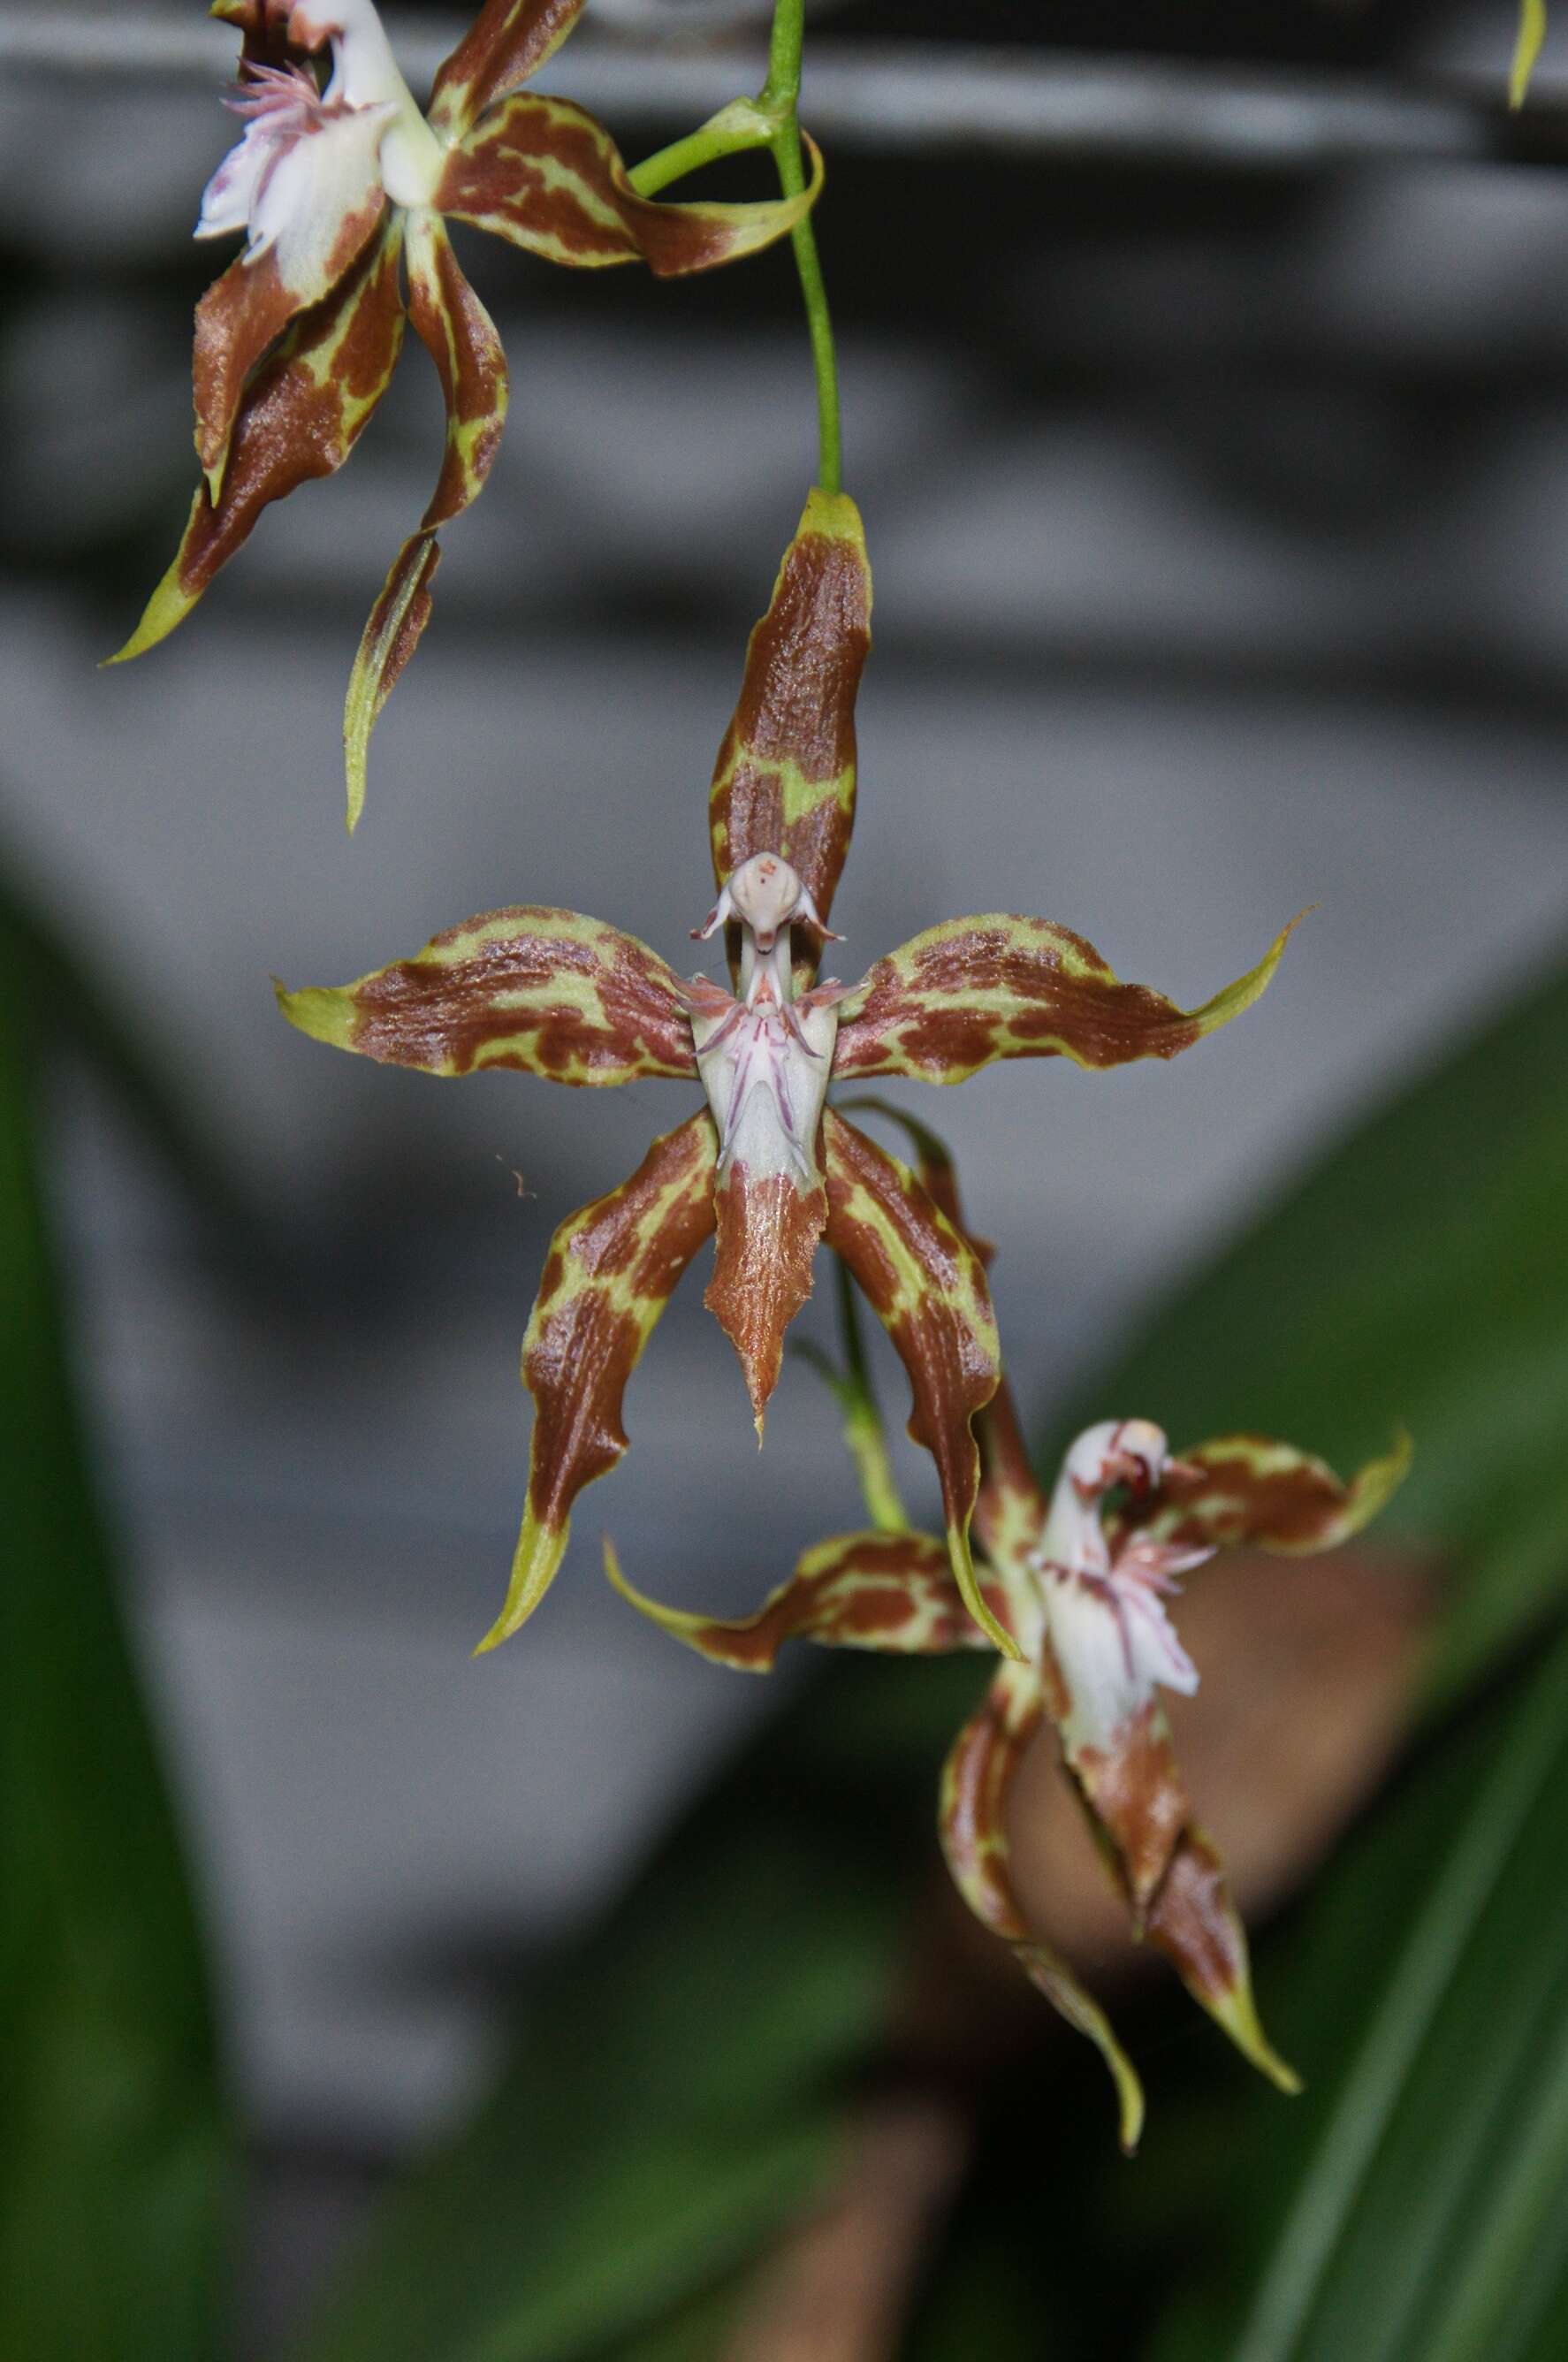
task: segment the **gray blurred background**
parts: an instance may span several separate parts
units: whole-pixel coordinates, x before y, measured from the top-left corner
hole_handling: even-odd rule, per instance
[[[501,1598],[526,1467],[517,1350],[548,1231],[693,1104],[676,1084],[569,1096],[511,1076],[446,1086],[335,1057],[278,1021],[268,978],[333,983],[406,952],[468,912],[525,899],[594,911],[683,965],[710,898],[703,798],[745,645],[811,477],[812,388],[788,253],[685,286],[559,271],[458,233],[512,361],[513,416],[491,489],[448,536],[433,627],[377,733],[366,822],[347,843],[337,745],[342,692],[364,613],[436,469],[440,402],[417,347],[346,472],[274,512],[176,639],[133,668],[100,673],[172,550],[190,491],[188,319],[214,258],[188,242],[197,193],[230,136],[215,101],[232,45],[193,6],[145,12],[170,61],[140,67],[125,12],[89,71],[81,12],[12,5],[0,42],[0,427],[5,443],[0,854],[134,1016],[255,1209],[273,1261],[245,1263],[85,1080],[61,1087],[57,1173],[81,1366],[132,1583],[136,1632],[204,1877],[239,2087],[263,2170],[264,2325],[287,2315],[363,2188],[482,2088],[504,1970],[602,1899],[766,1696],[672,1649],[608,1594],[597,1561],[607,1527],[635,1582],[687,1604],[746,1605],[856,1504],[819,1381],[788,1367],[758,1461],[739,1369],[689,1278],[631,1386],[625,1466],[581,1503],[564,1576],[524,1639],[470,1663]],[[845,977],[939,917],[1008,906],[1086,932],[1121,972],[1194,1002],[1242,969],[1302,903],[1318,904],[1258,1011],[1171,1069],[1010,1068],[908,1101],[958,1144],[972,1217],[999,1243],[998,1310],[1021,1398],[1038,1415],[1350,1117],[1498,1003],[1560,944],[1568,896],[1568,203],[1558,175],[1504,163],[1287,166],[1163,152],[1151,160],[991,151],[944,124],[963,97],[959,42],[1073,100],[1073,58],[1187,60],[1195,72],[1399,94],[1431,77],[1505,77],[1514,8],[1287,4],[1269,12],[1160,6],[862,6],[823,15],[820,72],[901,58],[927,116],[835,129],[819,226],[845,368],[846,484],[863,506],[877,579],[876,646],[862,701],[861,822],[837,911]],[[761,34],[730,11],[596,9],[548,72],[642,154],[760,76]],[[801,1325],[830,1337],[826,1288]]]

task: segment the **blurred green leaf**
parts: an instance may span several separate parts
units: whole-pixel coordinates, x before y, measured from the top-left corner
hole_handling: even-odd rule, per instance
[[[778,1717],[657,1855],[609,1920],[532,1986],[520,2047],[480,2122],[394,2201],[308,2355],[323,2362],[563,2362],[635,2339],[692,2336],[671,2311],[733,2270],[816,2183],[835,2148],[845,2077],[865,2059],[884,2028],[911,1893],[932,1870],[932,1804],[943,1736],[958,1721],[974,1683],[974,1666],[918,1668],[945,1696],[911,1716],[907,1666],[836,1664]]]
[[[1397,1419],[1415,1437],[1414,1472],[1376,1530],[1440,1543],[1457,1571],[1431,1675],[1436,1695],[1452,1695],[1568,1595],[1568,1221],[1562,1213],[1568,1176],[1568,972],[1560,973],[1353,1133],[1253,1230],[1179,1292],[1064,1430],[1122,1407],[1159,1418],[1181,1443],[1243,1428],[1280,1434],[1348,1469],[1386,1445]]]
[[[1438,1740],[1343,1857],[1291,1933],[1271,1994],[1277,2019],[1334,2070],[1301,2107],[1266,2124],[1250,2105],[1231,2121],[1227,2170],[1194,2286],[1166,2314],[1154,2353],[1167,2362],[1540,2362],[1562,2354],[1568,2300],[1568,2025],[1562,1982],[1568,1947],[1568,1642],[1560,1641],[1543,1668],[1469,1726]]]
[[[37,2362],[211,2362],[226,2214],[227,2159],[201,1949],[168,1804],[138,1697],[83,1460],[61,1338],[61,1318],[34,1172],[28,1076],[11,1022],[27,978],[19,963],[0,959],[0,1513],[6,1537],[0,1715],[0,2013],[6,2028],[0,2091],[0,2355]]]
[[[115,991],[79,963],[64,933],[6,871],[0,869],[0,955],[16,985],[10,1019],[16,1030],[17,1054],[37,1060],[63,1047],[82,1055],[109,1086],[146,1138],[189,1189],[197,1205],[225,1223],[230,1246],[242,1240],[249,1253],[259,1246],[259,1210],[242,1204],[226,1161],[191,1110],[170,1087],[144,1040],[121,1014]]]

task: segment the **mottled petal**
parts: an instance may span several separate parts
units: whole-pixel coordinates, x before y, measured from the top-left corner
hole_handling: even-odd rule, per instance
[[[591,918],[556,909],[527,906],[485,914],[438,934],[419,954],[339,988],[278,991],[282,1012],[299,1030],[333,1045],[447,1077],[489,1067],[521,1069],[569,1085],[613,1085],[653,1076],[691,1076],[695,1063],[681,980],[640,941]]]
[[[784,237],[813,204],[823,180],[821,159],[813,147],[812,183],[801,196],[743,204],[707,202],[659,203],[638,196],[611,137],[591,116],[565,100],[526,94],[504,100],[453,149],[433,201],[439,212],[458,216],[557,263],[590,269],[642,259],[658,277],[691,273],[740,258]]]
[[[517,1629],[541,1600],[565,1555],[572,1505],[583,1486],[610,1471],[627,1446],[621,1408],[626,1383],[677,1283],[713,1226],[712,1183],[717,1142],[706,1109],[655,1142],[635,1174],[622,1187],[568,1218],[552,1240],[523,1348],[523,1376],[536,1405],[527,1503],[502,1614],[480,1647],[491,1649]]]
[[[1034,1476],[1008,1381],[1004,1375],[992,1397],[975,1416],[974,1429],[981,1457],[981,1482],[974,1510],[974,1527],[994,1568],[993,1578],[1009,1602],[1005,1620],[1030,1658],[1037,1654],[1043,1622],[1039,1579],[1032,1562],[1044,1527],[1047,1502]],[[867,1097],[841,1102],[841,1111],[872,1112],[897,1125],[914,1145],[916,1176],[940,1211],[968,1242],[988,1272],[996,1250],[972,1232],[963,1214],[954,1162],[944,1142],[929,1127],[889,1102]]]
[[[802,1554],[791,1577],[750,1617],[717,1618],[661,1605],[635,1590],[623,1574],[612,1544],[605,1543],[606,1574],[624,1597],[663,1629],[712,1661],[744,1671],[769,1672],[785,1640],[802,1637],[824,1645],[896,1653],[944,1653],[991,1645],[973,1622],[954,1582],[945,1545],[935,1538],[913,1532],[867,1532],[833,1538]]]
[[[1038,1684],[1029,1669],[1007,1664],[997,1673],[979,1707],[960,1733],[944,1766],[939,1827],[944,1853],[959,1893],[986,1927],[1010,1946],[1021,1966],[1066,2019],[1098,2046],[1111,2074],[1118,2094],[1122,2147],[1130,2153],[1138,2146],[1144,2107],[1139,2079],[1099,2008],[1077,1980],[1066,1962],[1028,1926],[1012,1887],[1006,1816],[1010,1790],[1027,1747],[1038,1728],[1043,1712]]]
[[[404,316],[399,283],[400,227],[395,215],[325,302],[299,318],[248,385],[240,405],[220,493],[215,502],[205,482],[198,489],[177,556],[154,592],[134,634],[112,662],[135,657],[160,641],[185,618],[222,567],[245,542],[264,509],[314,478],[328,475],[343,464],[383,394],[400,349]]]
[[[431,611],[431,585],[441,553],[434,533],[479,496],[499,447],[508,404],[508,375],[495,326],[461,270],[438,215],[419,210],[409,216],[407,242],[410,319],[437,367],[447,421],[443,465],[418,533],[403,544],[367,621],[350,679],[344,722],[348,826],[352,832],[363,810],[369,740],[380,713],[423,634]]]
[[[1413,1455],[1410,1439],[1400,1430],[1388,1455],[1368,1462],[1347,1487],[1324,1462],[1283,1442],[1258,1435],[1237,1435],[1205,1442],[1170,1464],[1160,1486],[1106,1523],[1113,1540],[1123,1534],[1154,1542],[1210,1548],[1250,1545],[1284,1555],[1309,1555],[1340,1546],[1377,1516],[1405,1479]]]
[[[875,964],[864,981],[844,999],[835,1070],[838,1078],[899,1073],[938,1084],[959,1082],[997,1059],[1064,1055],[1081,1067],[1101,1070],[1148,1056],[1170,1058],[1252,1006],[1274,974],[1295,922],[1282,931],[1258,966],[1193,1011],[1185,1011],[1151,988],[1121,983],[1090,944],[1067,930],[1035,918],[990,914],[940,923]]]
[[[445,451],[440,476],[421,523],[425,531],[441,526],[464,511],[482,489],[500,446],[508,406],[509,388],[505,358],[492,321],[458,265],[445,227],[436,215],[425,210],[410,216],[408,237],[409,315],[415,330],[435,361],[442,386],[447,421]]]
[[[312,130],[285,138],[269,133],[265,118],[254,122],[207,188],[197,236],[213,235],[228,226],[239,195],[244,193],[251,239],[247,248],[203,296],[196,308],[193,371],[197,454],[214,497],[220,492],[230,439],[248,374],[293,320],[326,297],[366,248],[387,204],[376,152],[386,125],[382,109],[335,111]]]
[[[826,1241],[844,1259],[882,1322],[906,1367],[914,1401],[908,1433],[933,1454],[941,1482],[950,1554],[956,1580],[971,1613],[996,1647],[1010,1658],[1021,1655],[1019,1644],[998,1619],[981,1594],[970,1556],[968,1529],[979,1480],[979,1457],[970,1427],[973,1415],[994,1396],[1000,1374],[999,1344],[983,1268],[974,1250],[933,1203],[913,1174],[829,1109],[823,1118],[823,1137],[829,1209]]]
[[[1190,1819],[1184,1827],[1160,1888],[1148,1906],[1143,1933],[1170,1958],[1191,1993],[1250,2062],[1287,2095],[1300,2092],[1300,2079],[1267,2041],[1252,1991],[1248,1948],[1244,1929],[1231,1897],[1220,1859],[1206,1835]]]
[[[466,35],[440,67],[434,84],[428,119],[440,137],[448,141],[459,140],[484,109],[531,77],[569,34],[582,11],[585,0],[486,0]]]
[[[751,635],[739,701],[719,752],[709,801],[714,877],[721,885],[746,859],[763,851],[781,854],[800,876],[823,922],[827,919],[853,828],[856,783],[856,700],[870,641],[871,581],[859,513],[849,497],[813,490],[778,572],[769,607]]]

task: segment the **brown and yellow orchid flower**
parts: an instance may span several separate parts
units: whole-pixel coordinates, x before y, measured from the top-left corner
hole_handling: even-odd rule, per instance
[[[1264,2037],[1252,1995],[1246,1942],[1216,1849],[1193,1818],[1158,1693],[1192,1694],[1199,1678],[1170,1620],[1180,1578],[1226,1546],[1306,1556],[1343,1543],[1380,1512],[1409,1466],[1408,1438],[1344,1486],[1324,1462],[1286,1444],[1251,1435],[1226,1436],[1173,1458],[1162,1429],[1144,1419],[1099,1422],[1076,1438],[1048,1498],[1035,1481],[1005,1384],[975,1419],[985,1468],[974,1518],[983,1554],[974,1573],[991,1618],[1007,1632],[1012,1648],[951,1750],[941,1782],[940,1834],[951,1873],[965,1900],[1064,2015],[1099,2047],[1117,2085],[1123,2147],[1135,2147],[1144,2109],[1140,2081],[1099,2004],[1021,1909],[1011,1878],[1006,1813],[1024,1752],[1048,1721],[1057,1732],[1066,1770],[1138,1933],[1164,1950],[1197,1999],[1248,2058],[1287,2092],[1297,2081]],[[987,1645],[939,1540],[904,1528],[893,1510],[876,1529],[836,1537],[805,1552],[791,1577],[752,1617],[724,1620],[654,1603],[632,1588],[606,1542],[606,1571],[624,1597],[670,1634],[720,1664],[765,1672],[788,1638],[893,1653],[939,1653]],[[956,1231],[962,1223],[949,1161],[931,1133],[897,1117],[916,1137],[922,1182]]]
[[[214,10],[242,31],[241,81],[228,102],[246,127],[205,188],[195,236],[246,235],[246,246],[197,305],[193,361],[196,447],[203,475],[178,552],[116,662],[143,654],[181,624],[272,502],[342,465],[382,397],[400,351],[406,315],[436,366],[447,410],[445,453],[435,490],[416,531],[402,546],[369,617],[353,669],[344,720],[350,828],[361,811],[370,732],[428,621],[440,530],[478,497],[498,451],[508,403],[508,370],[495,326],[458,266],[444,222],[452,216],[558,264],[591,269],[641,259],[659,277],[691,273],[747,255],[787,233],[816,199],[822,160],[801,196],[750,203],[656,203],[638,194],[607,131],[574,104],[518,90],[571,31],[585,0],[490,0],[437,73],[427,115],[413,100],[371,0],[215,0]],[[312,61],[327,49],[331,73],[321,86]]]
[[[1020,1648],[977,1587],[966,1537],[980,1473],[970,1421],[999,1381],[996,1330],[980,1257],[917,1176],[824,1103],[833,1081],[890,1074],[955,1083],[997,1058],[1065,1056],[1088,1070],[1177,1054],[1251,1005],[1274,974],[1288,928],[1253,969],[1190,1013],[1146,987],[1123,984],[1084,939],[1041,920],[999,913],[944,922],[878,962],[856,987],[813,978],[850,833],[855,793],[854,703],[868,641],[869,580],[858,513],[847,497],[813,492],[750,647],[739,706],[721,750],[709,811],[719,899],[697,936],[729,931],[732,982],[682,978],[654,949],[602,922],[544,906],[502,910],[451,928],[411,957],[338,988],[279,993],[283,1013],[302,1031],[336,1046],[444,1076],[502,1066],[579,1086],[662,1076],[700,1080],[709,1105],[655,1142],[633,1178],[562,1223],[552,1242],[524,1345],[523,1376],[536,1403],[527,1507],[504,1608],[489,1641],[504,1639],[533,1611],[560,1564],[574,1496],[626,1448],[620,1408],[628,1378],[678,1280],[710,1234],[717,1249],[705,1299],[737,1348],[758,1429],[778,1377],[785,1330],[810,1291],[815,1247],[824,1237],[855,1275],[902,1358],[914,1395],[909,1431],[936,1461],[956,1590],[994,1645],[1015,1656]]]
[[[993,1468],[977,1518],[988,1553],[977,1571],[981,1592],[1023,1661],[1004,1662],[951,1750],[941,1784],[940,1831],[951,1874],[966,1901],[1066,2018],[1100,2047],[1117,2086],[1123,2147],[1135,2147],[1143,2117],[1140,2081],[1099,2005],[1021,1910],[1011,1880],[1006,1811],[1024,1752],[1048,1720],[1138,1933],[1165,1951],[1192,1992],[1247,2058],[1286,2092],[1299,2085],[1266,2040],[1251,1993],[1246,1941],[1215,1848],[1192,1817],[1158,1691],[1191,1694],[1199,1679],[1170,1621],[1179,1577],[1230,1544],[1303,1555],[1343,1542],[1377,1513],[1406,1473],[1408,1444],[1366,1466],[1348,1488],[1318,1459],[1255,1435],[1220,1438],[1175,1460],[1159,1428],[1136,1418],[1097,1424],[1073,1442],[1048,1503],[1025,1472],[999,1487]],[[936,1653],[985,1645],[935,1538],[909,1530],[842,1535],[805,1553],[791,1578],[751,1617],[722,1620],[658,1605],[633,1590],[606,1543],[607,1572],[624,1596],[676,1638],[719,1663],[766,1672],[786,1638],[897,1653]]]

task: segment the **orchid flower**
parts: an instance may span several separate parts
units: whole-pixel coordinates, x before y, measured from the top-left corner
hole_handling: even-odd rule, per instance
[[[385,392],[400,350],[406,315],[399,264],[407,267],[407,314],[438,371],[447,410],[446,447],[436,485],[417,529],[400,548],[362,634],[344,713],[350,829],[361,811],[370,732],[428,621],[441,529],[481,491],[499,447],[508,401],[508,368],[494,325],[458,266],[444,222],[453,216],[554,262],[590,269],[642,259],[658,277],[692,273],[750,253],[787,233],[815,200],[823,175],[814,148],[812,183],[801,196],[753,203],[655,203],[638,194],[607,131],[570,102],[517,91],[573,29],[584,0],[490,0],[436,74],[427,116],[414,102],[371,0],[215,0],[214,10],[242,31],[240,79],[228,103],[245,129],[205,188],[195,234],[200,239],[245,233],[248,243],[197,305],[193,360],[196,451],[204,473],[178,552],[116,662],[145,653],[182,621],[271,502],[342,466]],[[320,88],[311,61],[326,48],[331,74]]]
[[[1172,1623],[1180,1579],[1226,1546],[1301,1556],[1334,1548],[1369,1523],[1402,1481],[1410,1459],[1407,1438],[1344,1485],[1322,1462],[1286,1444],[1247,1434],[1214,1440],[1174,1458],[1163,1429],[1144,1418],[1101,1421],[1076,1438],[1047,1498],[1032,1471],[1005,1385],[976,1418],[986,1468],[975,1516],[985,1555],[975,1572],[985,1602],[1015,1645],[953,1746],[941,1782],[940,1832],[950,1871],[965,1901],[1060,2012],[1100,2047],[1117,2087],[1123,2147],[1135,2147],[1144,2108],[1139,2080],[1099,2006],[1021,1910],[1011,1879],[1006,1811],[1018,1766],[1044,1722],[1054,1725],[1077,1795],[1131,1914],[1133,1929],[1167,1954],[1195,1997],[1253,2063],[1286,2092],[1299,2085],[1265,2038],[1251,1992],[1246,1942],[1215,1847],[1192,1818],[1159,1692],[1192,1694],[1200,1679]],[[787,1638],[896,1653],[937,1653],[986,1645],[938,1540],[900,1527],[838,1536],[806,1552],[790,1578],[752,1617],[727,1620],[662,1606],[633,1590],[606,1541],[606,1572],[624,1597],[672,1636],[720,1664],[767,1672]],[[929,1133],[914,1125],[922,1186],[963,1234],[950,1163]]]
[[[1256,967],[1192,1012],[1143,986],[1122,984],[1084,939],[1039,919],[997,914],[944,922],[878,962],[856,987],[815,980],[816,960],[851,835],[856,791],[855,700],[869,641],[870,583],[859,516],[848,497],[812,491],[767,610],[752,635],[739,704],[721,749],[711,794],[710,828],[718,899],[697,937],[729,933],[731,982],[682,978],[651,947],[600,921],[545,906],[505,909],[451,928],[413,956],[337,988],[279,991],[283,1014],[302,1031],[336,1046],[444,1076],[507,1066],[575,1086],[658,1076],[700,1081],[708,1105],[655,1142],[630,1180],[569,1217],[555,1233],[525,1341],[522,1375],[536,1402],[528,1499],[506,1604],[486,1646],[513,1632],[536,1606],[561,1562],[575,1496],[625,1450],[621,1402],[631,1373],[678,1280],[711,1234],[717,1246],[706,1298],[742,1361],[759,1437],[789,1324],[810,1291],[814,1251],[823,1237],[852,1272],[902,1357],[914,1398],[909,1431],[936,1461],[956,1590],[994,1645],[1015,1657],[1021,1647],[977,1586],[966,1538],[980,1473],[970,1421],[999,1382],[995,1325],[980,1256],[914,1175],[824,1102],[831,1082],[881,1074],[956,1083],[997,1058],[1065,1056],[1091,1070],[1182,1051],[1255,1001],[1280,958],[1288,927]]]

